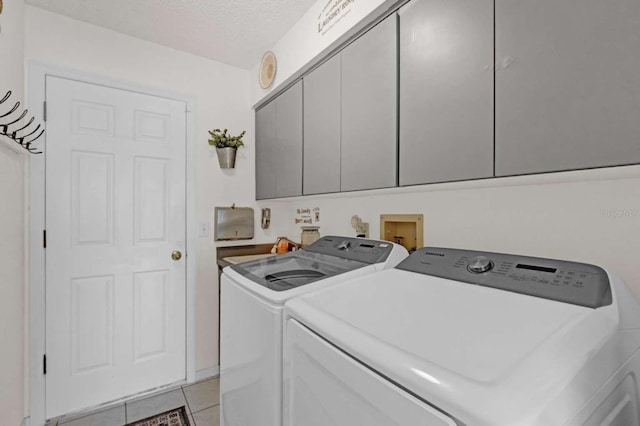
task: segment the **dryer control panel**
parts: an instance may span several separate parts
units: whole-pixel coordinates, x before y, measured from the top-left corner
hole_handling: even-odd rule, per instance
[[[308,246],[304,247],[305,251],[324,254],[361,262],[369,264],[373,264],[383,262],[387,259],[393,250],[394,244],[390,242],[339,236],[327,236],[320,239]]]
[[[405,270],[487,287],[593,308],[609,305],[613,302],[608,274],[600,267],[582,263],[506,254],[432,247],[419,249],[398,265],[397,269]]]

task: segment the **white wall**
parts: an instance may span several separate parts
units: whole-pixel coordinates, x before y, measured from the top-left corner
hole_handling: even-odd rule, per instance
[[[27,340],[25,336],[25,297],[26,293],[25,266],[25,170],[27,166],[26,154],[14,148],[15,143],[0,136],[0,335],[2,339],[0,346],[0,411],[3,424],[10,426],[20,425],[25,415],[25,347]],[[4,2],[4,10],[0,17],[0,56],[2,64],[0,68],[0,97],[4,96],[7,90],[13,90],[12,102],[24,100],[24,3],[20,1]]]
[[[23,155],[6,146],[4,142],[0,142],[0,334],[2,341],[0,348],[0,412],[5,413],[7,417],[2,419],[5,425],[19,425],[24,417],[25,349],[26,339],[24,334],[25,328],[25,293],[26,289],[25,274],[25,192],[24,188],[26,160]]]
[[[445,184],[301,198],[272,202],[273,214],[288,218],[288,234],[299,235],[300,228],[293,223],[296,208],[320,208],[320,234],[355,235],[350,223],[351,216],[357,214],[366,222],[370,222],[370,237],[379,238],[379,218],[381,214],[410,213],[424,213],[424,245],[474,249],[580,261],[600,265],[620,275],[640,298],[640,276],[637,267],[640,248],[640,165],[606,169]]]
[[[127,36],[32,7],[27,6],[26,17],[26,59],[84,72],[97,76],[139,85],[143,88],[150,88],[193,96],[194,102],[195,135],[196,213],[198,221],[213,223],[213,206],[254,206],[254,120],[249,101],[249,75],[246,71]],[[197,369],[202,370],[217,366],[218,287],[215,245],[211,234],[209,238],[201,238],[197,247],[197,269],[196,313]],[[235,133],[247,129],[246,148],[239,150],[236,170],[222,171],[218,166],[214,150],[207,143],[207,129],[224,127]],[[272,237],[258,232],[257,240],[270,241]]]

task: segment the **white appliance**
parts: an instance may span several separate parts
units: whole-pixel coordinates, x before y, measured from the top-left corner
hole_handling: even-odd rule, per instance
[[[357,279],[289,301],[285,307],[284,400],[284,425],[291,426],[407,425],[527,426],[582,425],[635,426],[639,425],[638,382],[640,370],[640,304],[620,280],[599,267],[579,263],[492,253],[438,248],[421,248],[393,269]]]
[[[291,298],[324,287],[330,286],[358,276],[362,276],[393,267],[409,255],[404,247],[388,242],[355,238],[330,236],[322,238],[304,249],[282,255],[231,266],[224,269],[221,281],[221,375],[220,379],[221,399],[221,425],[226,426],[282,426],[282,372],[283,310],[285,302]]]

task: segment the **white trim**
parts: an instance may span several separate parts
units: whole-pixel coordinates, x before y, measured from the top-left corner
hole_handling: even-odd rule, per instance
[[[195,185],[196,179],[195,166],[196,152],[194,139],[196,126],[193,110],[195,102],[190,96],[187,103],[186,126],[186,156],[187,160],[186,175],[187,186],[186,191],[187,226],[186,233],[186,271],[187,276],[186,299],[187,306],[186,313],[186,379],[187,383],[195,382],[196,370],[196,278],[197,268],[196,261],[197,257],[196,253],[199,236],[196,209],[196,198]]]
[[[23,332],[25,337],[23,340],[23,381],[24,385],[23,394],[23,408],[26,424],[26,426],[30,425],[30,408],[29,404],[30,398],[30,382],[29,366],[30,364],[30,337],[31,333],[30,326],[30,247],[30,230],[29,226],[30,220],[30,193],[29,188],[31,166],[29,158],[25,156],[23,174],[24,178],[23,227],[23,250],[24,254],[23,267],[24,275],[23,280],[24,284],[23,303]]]
[[[219,366],[214,366],[216,367],[212,367],[200,370],[197,371],[195,377],[195,381],[201,381],[219,376]]]
[[[195,149],[194,145],[195,125],[193,110],[195,104],[194,97],[157,88],[153,88],[89,73],[59,67],[31,60],[28,65],[28,73],[29,103],[37,120],[43,121],[42,106],[46,96],[45,80],[47,75],[64,78],[181,101],[186,103],[186,234],[186,372],[186,384],[196,380],[195,313],[197,225],[195,206]],[[30,335],[30,422],[35,426],[45,425],[45,381],[42,372],[42,357],[45,352],[45,252],[42,246],[42,232],[45,228],[45,192],[44,188],[45,170],[45,155],[33,156],[30,167],[30,227]],[[46,149],[46,134],[41,146]]]
[[[44,191],[45,167],[44,155],[36,155],[30,162],[29,196],[30,200],[29,225],[29,253],[30,265],[29,270],[30,304],[30,336],[29,372],[30,382],[30,419],[32,424],[39,426],[45,423],[45,383],[42,371],[42,358],[45,348],[45,301],[44,251],[42,244],[42,233],[45,228],[44,223],[44,205],[45,195]],[[29,103],[32,107],[31,111],[36,120],[43,121],[43,109],[33,107],[37,105],[42,105],[45,97],[44,76],[46,72],[42,69],[31,69],[29,75]],[[46,145],[46,131],[40,141],[41,146]],[[37,85],[38,80],[41,84]]]

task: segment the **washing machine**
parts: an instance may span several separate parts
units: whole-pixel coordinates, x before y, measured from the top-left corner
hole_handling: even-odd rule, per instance
[[[287,300],[305,293],[337,284],[354,277],[362,276],[393,267],[409,255],[405,248],[390,242],[328,235],[303,249],[286,254],[227,267],[223,271],[221,282],[221,357],[220,364],[221,424],[225,426],[282,426],[282,373],[283,307]]]
[[[285,310],[284,383],[284,424],[288,426],[377,426],[400,425],[411,426],[456,425],[479,426],[524,426],[583,425],[634,426],[639,425],[638,382],[640,370],[640,304],[622,281],[601,267],[580,263],[512,255],[443,248],[421,248],[394,268],[288,301]]]

